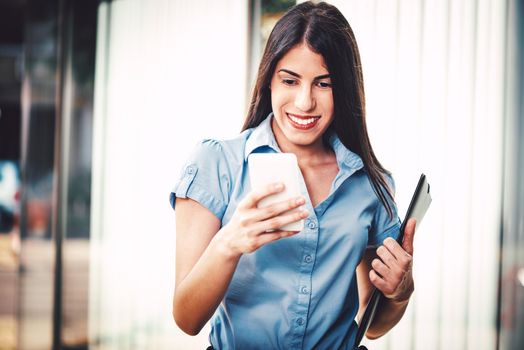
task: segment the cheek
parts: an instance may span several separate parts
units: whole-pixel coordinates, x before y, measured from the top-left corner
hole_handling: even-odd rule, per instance
[[[271,101],[272,107],[274,113],[280,112],[281,108],[285,106],[289,101],[289,96],[278,88],[276,89],[272,89],[271,97]]]
[[[334,103],[332,94],[324,94],[326,95],[322,97],[322,101],[325,109],[327,110],[331,110],[331,112],[334,108]]]
[[[325,113],[328,114],[330,114],[332,118],[333,116],[334,108],[334,104],[333,99],[331,95],[327,95],[329,96],[325,96],[322,100],[322,107]]]

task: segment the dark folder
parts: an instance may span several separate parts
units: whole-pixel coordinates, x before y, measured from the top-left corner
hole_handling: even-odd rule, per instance
[[[410,218],[415,218],[417,223],[417,229],[430,205],[431,201],[430,187],[424,174],[421,174],[415,191],[408,208],[405,219],[402,223],[397,241],[402,245],[405,227]],[[384,296],[382,294],[378,289],[374,288],[370,299],[360,322],[355,341],[354,349],[357,349],[365,334],[373,320],[378,305]]]

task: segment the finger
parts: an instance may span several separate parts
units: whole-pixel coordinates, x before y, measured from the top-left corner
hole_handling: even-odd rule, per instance
[[[402,248],[395,239],[389,237],[384,240],[383,244],[401,265],[405,267],[410,263],[412,258],[411,255]]]
[[[255,231],[263,233],[263,232],[272,231],[278,230],[285,225],[291,223],[301,220],[305,218],[309,215],[309,211],[301,209],[303,210],[298,210],[294,211],[281,215],[262,221],[261,221],[254,226]]]
[[[369,276],[371,283],[387,297],[390,298],[392,297],[395,290],[391,284],[385,279],[378,275],[375,270],[370,270],[369,275]]]
[[[382,245],[377,248],[376,252],[377,254],[385,265],[391,268],[397,268],[398,264],[395,258],[391,252],[384,246]]]
[[[260,188],[255,189],[250,192],[240,204],[239,206],[242,206],[246,208],[252,208],[256,207],[259,201],[268,196],[282,191],[284,188],[284,184],[279,182],[280,183],[272,183]]]
[[[306,198],[302,197],[295,198],[280,202],[263,208],[255,209],[255,212],[252,218],[255,221],[262,221],[274,217],[303,205],[305,203],[305,199]]]
[[[372,269],[372,270],[369,271],[369,278],[372,284],[381,291],[383,292],[387,285],[386,281],[380,276],[376,273],[376,271]]]
[[[277,231],[266,233],[259,235],[257,239],[257,243],[258,247],[261,247],[267,244],[277,240],[295,235],[299,233],[299,231],[279,231],[281,230]]]
[[[391,272],[390,268],[385,265],[380,259],[373,259],[372,263],[371,264],[372,268],[377,272],[377,274],[383,278],[387,278],[391,273]]]
[[[413,246],[414,237],[416,225],[416,219],[412,218],[407,222],[404,232],[404,239],[402,245],[403,249],[409,254],[412,256],[414,251]]]

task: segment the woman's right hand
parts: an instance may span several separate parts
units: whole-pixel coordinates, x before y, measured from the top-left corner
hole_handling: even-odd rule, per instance
[[[273,204],[263,208],[257,208],[258,202],[264,198],[276,193],[280,192],[284,189],[284,185],[280,183],[274,183],[263,188],[251,191],[239,204],[231,219],[228,224],[221,228],[214,237],[227,252],[231,257],[238,257],[245,253],[250,253],[267,244],[279,239],[297,234],[300,231],[285,231],[278,229],[289,223],[292,223],[306,218],[310,213],[306,210],[297,210],[290,212],[292,210],[299,207],[305,203],[304,197],[299,197]]]

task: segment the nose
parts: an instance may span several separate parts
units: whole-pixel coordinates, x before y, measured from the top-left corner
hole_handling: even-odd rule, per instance
[[[304,112],[310,111],[315,108],[315,100],[310,87],[304,84],[297,93],[295,97],[295,107]]]

